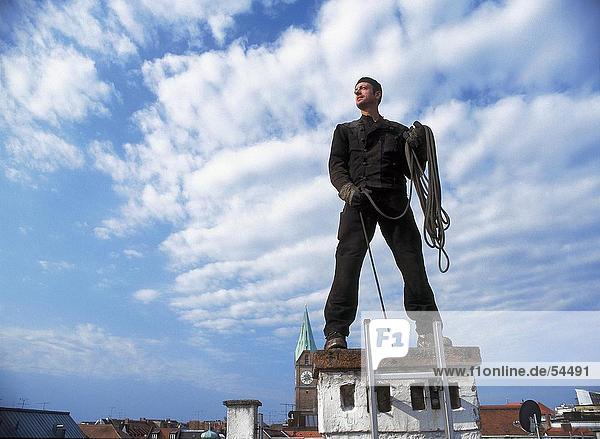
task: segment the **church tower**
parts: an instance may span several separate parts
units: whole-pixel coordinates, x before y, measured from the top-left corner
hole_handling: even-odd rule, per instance
[[[313,377],[313,357],[317,349],[314,339],[307,307],[305,307],[305,311],[301,328],[295,351],[295,409],[290,420],[297,427],[316,427],[317,405],[317,385],[316,381]]]

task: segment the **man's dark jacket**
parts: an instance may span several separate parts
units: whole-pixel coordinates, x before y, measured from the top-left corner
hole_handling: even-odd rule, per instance
[[[367,187],[371,188],[396,189],[406,190],[405,176],[411,178],[405,156],[405,141],[403,135],[409,128],[399,123],[387,120],[381,117],[375,122],[368,116],[363,115],[360,119],[337,125],[334,132],[329,162],[329,170],[331,182],[339,192],[343,185],[350,182],[361,188]],[[415,150],[422,168],[426,160],[426,152],[423,146],[424,142],[420,139],[418,146]]]

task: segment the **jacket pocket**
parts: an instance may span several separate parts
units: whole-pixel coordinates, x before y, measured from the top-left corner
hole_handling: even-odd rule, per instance
[[[382,140],[383,144],[382,145],[382,151],[386,154],[398,154],[400,151],[400,144],[398,140],[398,136],[393,133],[389,132],[385,134]]]

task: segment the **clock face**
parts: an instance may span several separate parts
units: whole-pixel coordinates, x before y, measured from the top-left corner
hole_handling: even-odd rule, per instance
[[[302,383],[306,385],[310,384],[313,380],[312,373],[309,371],[303,371],[300,376],[300,379]]]

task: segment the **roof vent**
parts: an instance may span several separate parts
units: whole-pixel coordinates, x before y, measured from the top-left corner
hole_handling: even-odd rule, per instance
[[[63,424],[55,424],[53,428],[53,433],[55,438],[65,438],[66,429],[65,428]]]

